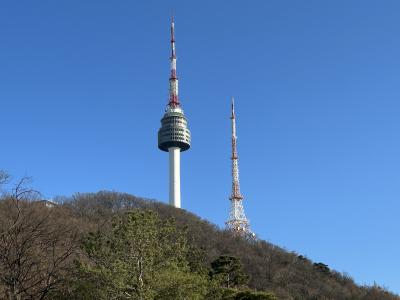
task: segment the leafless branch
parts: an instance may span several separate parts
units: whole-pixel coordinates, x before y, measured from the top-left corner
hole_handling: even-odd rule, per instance
[[[0,185],[2,185],[8,183],[10,179],[10,175],[4,171],[0,170]]]

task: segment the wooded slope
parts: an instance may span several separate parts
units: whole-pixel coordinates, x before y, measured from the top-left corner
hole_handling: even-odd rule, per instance
[[[383,299],[400,299],[399,297],[378,286],[359,286],[354,283],[353,279],[348,276],[332,270],[326,265],[320,262],[313,262],[301,255],[288,251],[262,240],[251,242],[235,237],[211,223],[193,214],[182,209],[178,209],[153,200],[147,200],[130,195],[113,192],[101,192],[93,194],[78,194],[70,198],[59,199],[80,219],[92,224],[98,224],[111,217],[114,213],[133,208],[154,210],[163,218],[172,217],[176,220],[178,226],[187,229],[189,240],[205,251],[207,266],[220,255],[230,255],[238,257],[242,261],[245,271],[250,277],[249,287],[259,290],[273,291],[280,299]]]
[[[122,230],[126,226],[134,228],[123,220],[129,211],[155,211],[157,216],[148,218],[152,222],[158,218],[165,220],[172,218],[176,221],[171,226],[179,230],[170,237],[165,237],[172,248],[177,246],[174,236],[179,236],[181,253],[169,263],[171,274],[180,278],[184,278],[193,283],[193,295],[197,295],[195,299],[275,299],[275,295],[280,299],[347,299],[382,300],[400,299],[398,296],[378,286],[359,286],[348,276],[337,272],[320,262],[316,263],[297,253],[287,251],[262,240],[247,240],[234,236],[230,233],[191,213],[153,200],[139,198],[128,194],[113,192],[103,192],[84,194],[77,194],[71,197],[59,197],[55,200],[56,204],[41,200],[38,194],[20,184],[12,192],[4,193],[0,200],[0,299],[87,299],[75,291],[90,291],[90,284],[98,284],[93,275],[104,281],[103,267],[110,263],[114,264],[119,258],[117,254],[112,261],[108,261],[109,255],[101,256],[104,249],[112,252],[113,246],[107,243],[119,243],[119,252],[124,255],[125,241],[112,236],[116,219],[120,224],[117,233],[121,236],[132,233]],[[231,293],[236,293],[236,297],[224,298],[213,297],[216,286],[223,289],[231,287],[223,281],[216,284],[216,261],[220,257],[219,264],[225,260],[229,261],[229,257],[233,257],[233,263],[238,258],[245,274],[242,278],[243,284],[237,282]],[[74,283],[86,282],[82,274],[87,275],[86,287],[73,287]],[[157,298],[142,298],[144,299],[175,299],[176,295],[165,298],[159,292]],[[101,263],[97,265],[90,261],[94,254]],[[121,270],[129,272],[125,265],[118,265]],[[159,227],[155,226],[151,234],[156,234]],[[201,282],[207,282],[207,288],[202,288]],[[136,222],[138,215],[132,217],[132,222]],[[255,293],[254,290],[271,293]],[[168,286],[163,288],[175,292]],[[155,294],[160,286],[154,287]],[[100,294],[101,285],[97,288]],[[136,235],[140,234],[136,227]],[[134,242],[128,241],[134,247]],[[130,263],[128,258],[125,263]],[[125,299],[137,299],[133,297]]]

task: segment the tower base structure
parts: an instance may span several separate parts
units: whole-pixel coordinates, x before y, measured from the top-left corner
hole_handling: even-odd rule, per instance
[[[169,155],[169,204],[177,208],[181,208],[181,204],[180,181],[180,151],[181,151],[179,147],[172,147],[168,149]]]
[[[231,198],[231,205],[229,219],[225,224],[227,229],[236,235],[251,239],[255,238],[255,234],[251,231],[248,219],[245,217],[242,201],[242,197],[238,198]]]

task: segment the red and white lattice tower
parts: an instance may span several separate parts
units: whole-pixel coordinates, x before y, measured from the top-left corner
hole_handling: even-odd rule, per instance
[[[231,110],[232,140],[232,154],[231,158],[232,162],[232,192],[230,197],[231,205],[230,209],[229,218],[226,223],[226,228],[236,234],[243,236],[254,236],[250,229],[249,222],[245,215],[243,205],[243,197],[240,191],[238,159],[237,149],[236,120],[234,106],[234,100],[232,97]]]

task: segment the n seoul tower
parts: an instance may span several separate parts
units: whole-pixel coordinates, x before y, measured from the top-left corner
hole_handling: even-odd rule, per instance
[[[231,158],[232,162],[232,192],[230,197],[231,205],[229,216],[229,218],[226,223],[227,229],[237,235],[251,238],[255,236],[250,229],[249,222],[245,215],[243,205],[243,197],[240,191],[238,158],[237,149],[236,123],[236,119],[234,105],[234,100],[232,96],[231,111],[231,125],[232,133],[231,137],[232,145],[232,154]]]
[[[165,110],[164,116],[161,120],[161,127],[158,132],[158,148],[163,151],[169,152],[169,204],[180,209],[181,205],[180,180],[180,152],[186,151],[190,148],[191,136],[190,132],[187,126],[187,121],[180,103],[178,93],[178,81],[176,69],[176,55],[174,29],[174,21],[172,18],[171,25],[171,55],[170,59],[171,65],[171,72],[169,80],[169,102]]]

